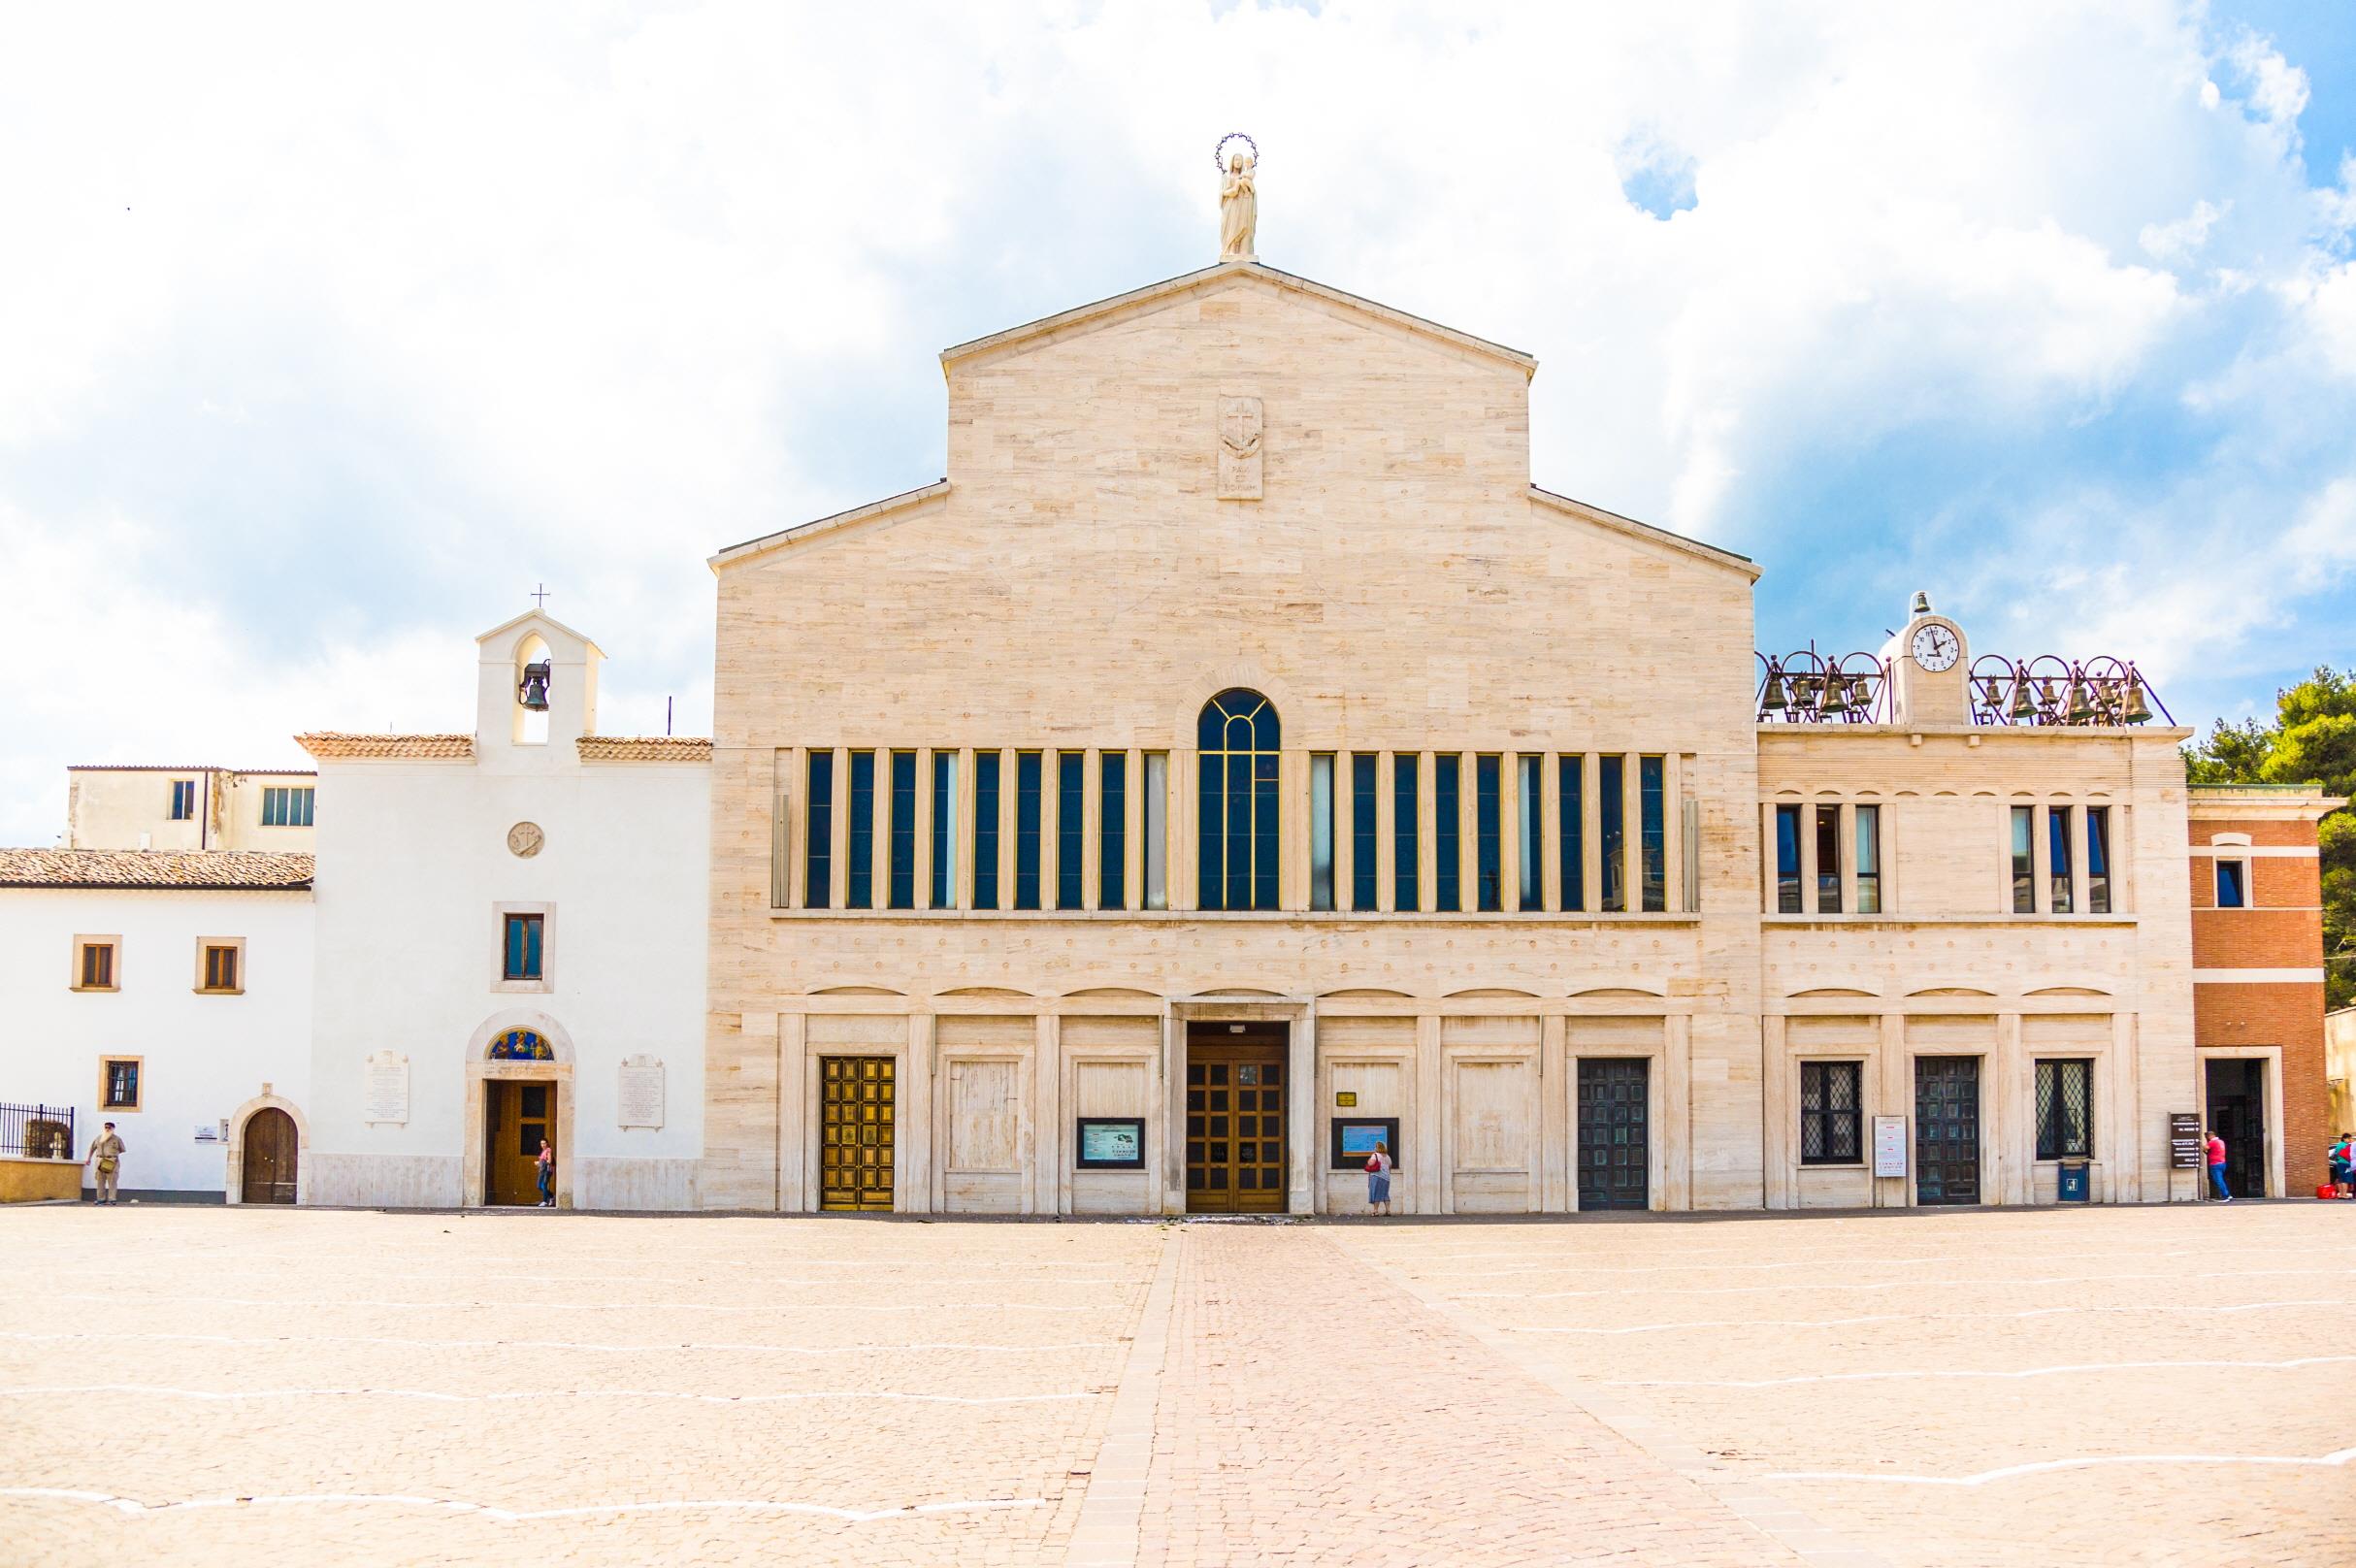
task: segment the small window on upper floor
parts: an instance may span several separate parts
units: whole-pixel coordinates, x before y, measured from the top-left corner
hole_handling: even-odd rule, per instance
[[[243,991],[243,970],[242,962],[244,943],[241,939],[204,938],[199,941],[197,990],[204,994],[237,994]]]
[[[2248,861],[2219,857],[2215,861],[2215,906],[2219,908],[2241,908],[2249,906]]]
[[[196,782],[192,780],[176,780],[171,782],[171,797],[170,821],[191,821],[196,816]]]
[[[266,787],[263,792],[261,825],[267,827],[292,827],[309,828],[313,826],[313,802],[315,792],[314,787]]]
[[[77,938],[74,990],[110,992],[119,989],[116,975],[117,942],[113,938]]]
[[[102,1060],[101,1096],[103,1110],[137,1111],[142,1108],[142,1079],[143,1058],[108,1058]]]
[[[511,981],[536,981],[542,979],[544,958],[543,943],[545,916],[538,913],[508,913],[504,918],[503,978]]]

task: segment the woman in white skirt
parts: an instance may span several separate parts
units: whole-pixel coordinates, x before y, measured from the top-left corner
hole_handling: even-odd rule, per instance
[[[1390,1215],[1391,1188],[1392,1164],[1386,1142],[1378,1140],[1374,1152],[1369,1158],[1364,1168],[1368,1178],[1368,1200],[1371,1213]]]

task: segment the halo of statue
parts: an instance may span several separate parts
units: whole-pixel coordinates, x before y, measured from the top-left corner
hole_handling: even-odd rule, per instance
[[[1225,148],[1230,141],[1242,140],[1250,149],[1252,160],[1256,166],[1259,154],[1256,142],[1248,133],[1232,132],[1226,135],[1216,144],[1214,151],[1214,164],[1224,175],[1227,171]]]

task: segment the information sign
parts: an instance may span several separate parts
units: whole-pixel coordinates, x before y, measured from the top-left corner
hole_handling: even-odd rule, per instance
[[[2202,1135],[2199,1118],[2196,1113],[2169,1113],[2171,1168],[2185,1169],[2200,1169],[2205,1162],[2206,1143]]]
[[[1905,1177],[1908,1173],[1908,1149],[1907,1119],[1902,1116],[1875,1116],[1873,1120],[1874,1173],[1876,1177]]]
[[[405,1125],[409,1119],[409,1064],[407,1056],[385,1049],[366,1058],[364,1072],[364,1095],[363,1118],[364,1123]]]
[[[1143,1120],[1135,1118],[1080,1118],[1077,1122],[1077,1147],[1075,1164],[1078,1169],[1142,1169],[1144,1164],[1143,1144]]]
[[[647,1055],[631,1055],[618,1067],[617,1097],[617,1125],[623,1128],[640,1127],[660,1128],[665,1118],[665,1093],[664,1068],[661,1060]]]

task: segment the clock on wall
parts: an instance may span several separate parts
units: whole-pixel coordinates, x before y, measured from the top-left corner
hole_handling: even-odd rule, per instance
[[[1942,672],[1951,669],[1958,661],[1960,654],[1960,641],[1955,632],[1945,625],[1930,623],[1918,628],[1911,641],[1911,653],[1915,662],[1927,671]]]

